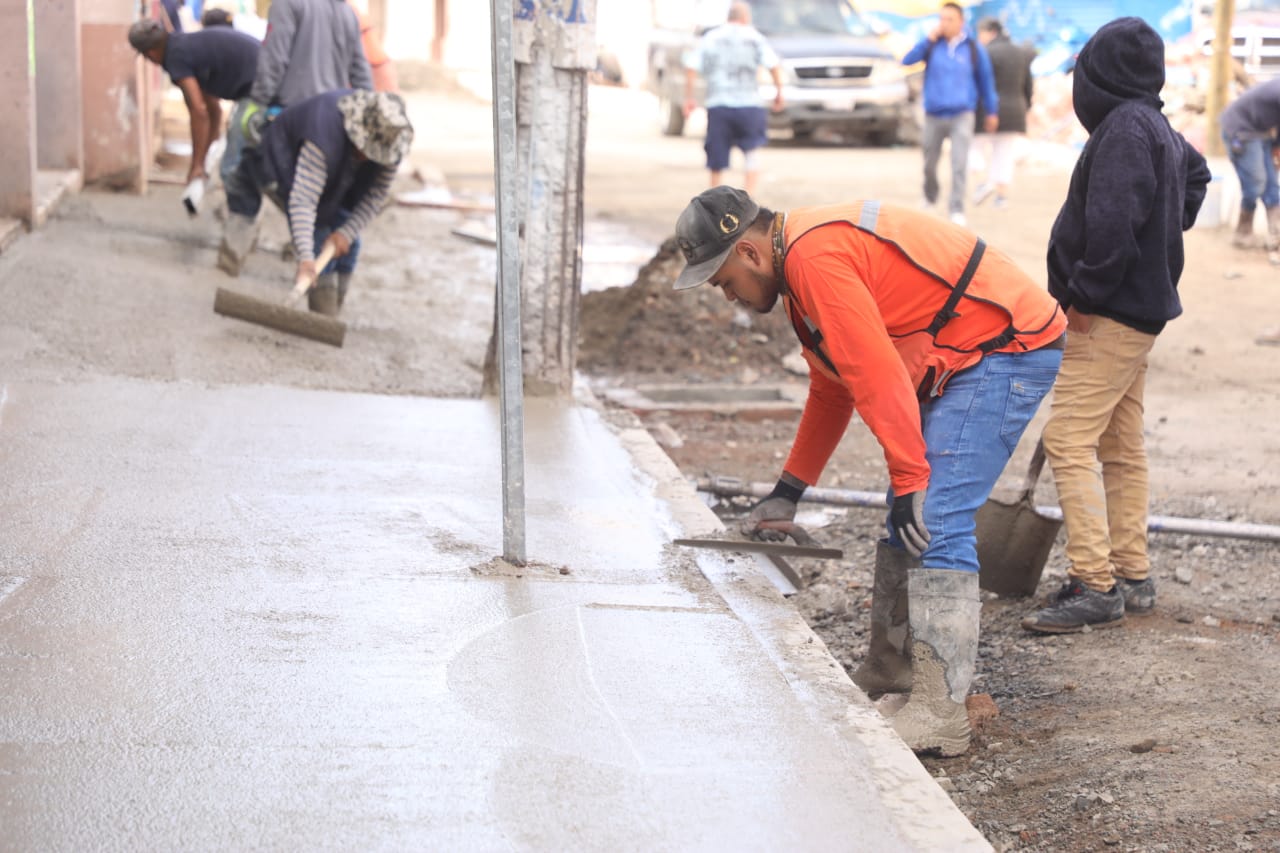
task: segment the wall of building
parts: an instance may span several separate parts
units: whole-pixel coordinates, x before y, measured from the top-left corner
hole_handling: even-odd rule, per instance
[[[144,110],[146,86],[143,64],[126,40],[127,27],[135,20],[138,7],[136,0],[81,0],[82,90],[85,165],[84,178],[86,182],[100,181],[115,186],[141,189],[145,181],[148,158],[144,154],[145,142],[150,136],[148,120]]]

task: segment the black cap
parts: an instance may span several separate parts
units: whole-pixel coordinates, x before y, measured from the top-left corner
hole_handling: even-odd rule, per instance
[[[687,264],[674,284],[676,290],[688,289],[706,282],[719,270],[737,242],[751,225],[759,211],[759,207],[745,191],[726,186],[720,186],[706,190],[694,198],[678,218],[676,226],[676,238]]]

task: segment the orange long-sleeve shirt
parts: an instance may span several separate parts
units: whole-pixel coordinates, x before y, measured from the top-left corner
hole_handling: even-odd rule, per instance
[[[1059,337],[1067,324],[1055,301],[1003,254],[988,247],[954,316],[931,341],[925,331],[944,305],[973,252],[976,239],[971,232],[916,211],[881,204],[873,230],[857,227],[864,203],[789,211],[785,226],[787,292],[784,303],[803,342],[804,316],[822,333],[819,348],[835,369],[835,373],[807,346],[804,353],[811,366],[809,395],[785,470],[806,483],[815,484],[856,410],[883,448],[894,492],[904,495],[927,488],[930,474],[921,427],[918,390],[924,382],[926,394],[940,392],[950,374],[976,363],[982,356],[979,346],[1013,327],[1019,333],[995,352],[1021,352],[1037,348]]]

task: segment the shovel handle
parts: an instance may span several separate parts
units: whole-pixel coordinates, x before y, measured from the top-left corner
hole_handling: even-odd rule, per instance
[[[782,521],[763,521],[757,524],[757,529],[766,529],[779,531],[790,537],[800,546],[811,547],[815,545],[813,538],[804,529],[794,522]]]
[[[333,259],[335,252],[334,246],[330,241],[326,241],[319,256],[315,259],[315,265],[317,272],[317,276],[309,280],[301,276],[296,282],[294,287],[287,297],[284,304],[288,307],[296,303],[311,289],[319,275]]]
[[[1034,499],[1034,494],[1046,460],[1042,436],[1036,443],[1027,471],[1026,479],[1024,485],[1024,499],[1029,500]]]

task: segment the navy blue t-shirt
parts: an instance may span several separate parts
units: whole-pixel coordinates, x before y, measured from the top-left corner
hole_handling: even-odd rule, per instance
[[[170,33],[162,66],[174,82],[190,77],[195,77],[201,90],[226,100],[236,100],[249,96],[257,69],[258,54],[261,43],[252,37],[229,27],[211,27],[192,33]]]

